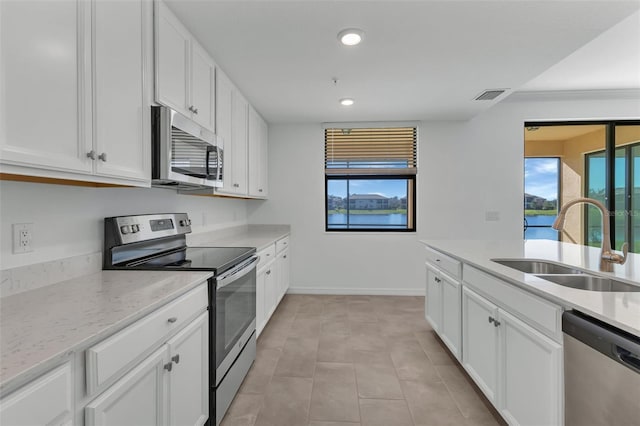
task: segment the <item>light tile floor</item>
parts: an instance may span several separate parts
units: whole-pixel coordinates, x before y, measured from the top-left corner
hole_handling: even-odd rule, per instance
[[[424,318],[424,297],[286,295],[258,340],[257,358],[242,385],[223,421],[222,426],[427,426],[453,425],[505,425],[436,336]]]

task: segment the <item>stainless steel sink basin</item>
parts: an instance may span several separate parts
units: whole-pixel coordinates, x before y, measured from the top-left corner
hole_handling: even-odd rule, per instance
[[[558,275],[536,274],[536,277],[564,286],[583,290],[607,292],[636,292],[640,291],[640,286],[631,285],[620,281],[608,278],[583,274],[575,275]]]
[[[525,273],[536,274],[583,274],[583,271],[567,266],[541,260],[517,259],[491,259],[492,261]]]

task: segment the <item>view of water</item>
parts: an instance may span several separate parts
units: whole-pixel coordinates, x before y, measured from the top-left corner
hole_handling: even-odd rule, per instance
[[[556,218],[556,216],[535,215],[537,216],[525,216],[529,226],[523,237],[526,239],[543,239],[558,240],[558,231],[551,228],[551,226]],[[549,226],[543,228],[531,227],[532,226]]]
[[[407,227],[407,214],[392,213],[394,214],[349,214],[349,227],[353,228],[380,227],[395,229],[402,229]],[[337,213],[328,215],[328,228],[341,229],[347,228],[347,214],[341,213]]]

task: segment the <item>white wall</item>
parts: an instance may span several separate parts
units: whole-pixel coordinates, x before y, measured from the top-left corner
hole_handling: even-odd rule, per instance
[[[4,181],[0,181],[0,270],[74,256],[88,254],[102,251],[103,231],[103,218],[120,215],[171,212],[187,212],[192,221],[194,232],[232,224],[244,224],[247,220],[246,200],[178,195],[173,190],[141,188],[96,188]],[[12,254],[12,227],[13,223],[34,223],[34,252],[22,254]]]
[[[269,136],[269,159],[270,199],[265,202],[249,202],[249,223],[289,223],[291,227],[291,281],[293,290],[307,292],[388,294],[420,294],[424,287],[424,257],[419,240],[426,238],[451,239],[522,239],[523,155],[523,123],[529,120],[618,118],[640,118],[640,104],[637,97],[589,99],[587,95],[574,95],[569,101],[542,94],[530,97],[521,95],[506,100],[468,122],[423,122],[419,129],[419,157],[417,234],[364,234],[325,233],[324,226],[323,130],[320,124],[271,126]],[[486,221],[486,211],[498,212],[499,221]]]

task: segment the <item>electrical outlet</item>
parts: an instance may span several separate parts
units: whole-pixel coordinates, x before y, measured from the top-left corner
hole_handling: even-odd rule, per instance
[[[33,251],[33,231],[34,223],[24,223],[22,224],[13,224],[13,253],[15,254],[31,252]]]

